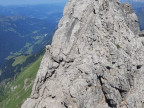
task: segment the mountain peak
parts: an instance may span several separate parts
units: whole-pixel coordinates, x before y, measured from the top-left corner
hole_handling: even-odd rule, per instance
[[[139,32],[139,27],[137,21],[137,17],[132,9],[129,5],[120,3],[119,0],[70,0],[67,4],[64,10],[63,17],[59,23],[58,29],[54,35],[52,45],[46,47],[46,52],[37,75],[31,96],[31,97],[26,100],[22,106],[22,108],[111,108],[109,107],[116,108],[118,107],[123,108],[132,108],[137,107],[142,108],[144,97],[140,94],[143,94],[144,89],[143,85],[144,75],[143,77],[144,69],[144,53],[143,38],[138,36]]]

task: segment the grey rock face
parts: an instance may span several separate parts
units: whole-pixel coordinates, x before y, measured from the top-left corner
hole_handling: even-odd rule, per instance
[[[22,108],[111,108],[144,108],[144,44],[143,37],[138,37],[139,29],[137,22],[137,17],[130,7],[126,4],[127,5],[122,4],[117,0],[70,0],[67,4],[64,10],[64,14],[59,24],[58,29],[55,34],[53,40],[52,45],[46,47],[46,51],[45,55],[43,59],[34,84],[32,93],[30,98],[27,99],[22,106]]]

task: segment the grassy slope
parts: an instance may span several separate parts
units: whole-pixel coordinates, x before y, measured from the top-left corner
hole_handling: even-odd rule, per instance
[[[16,56],[14,63],[13,62],[12,66],[16,66],[16,65],[24,63],[29,56],[22,55],[17,57]]]
[[[17,78],[10,83],[8,84],[7,85],[5,89],[5,93],[7,94],[4,94],[9,96],[4,100],[1,102],[0,103],[0,108],[20,108],[21,104],[23,103],[25,99],[29,97],[32,90],[33,81],[34,81],[36,74],[39,68],[42,57],[41,55],[35,62],[25,68],[17,77]]]

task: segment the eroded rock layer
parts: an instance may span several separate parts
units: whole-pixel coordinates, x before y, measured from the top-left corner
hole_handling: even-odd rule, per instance
[[[64,14],[59,24],[58,29],[55,34],[53,40],[52,45],[46,47],[46,51],[45,55],[43,59],[34,84],[32,93],[30,98],[28,98],[22,106],[22,108],[110,108],[144,108],[144,41],[144,37],[138,35],[139,33],[139,29],[137,21],[137,17],[129,4],[122,4],[117,0],[70,0],[67,4],[64,10]]]

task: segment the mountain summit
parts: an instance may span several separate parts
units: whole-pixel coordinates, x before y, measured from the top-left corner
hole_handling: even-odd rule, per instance
[[[144,41],[144,37],[139,37],[139,27],[137,21],[137,17],[130,5],[126,4],[122,4],[117,0],[70,0],[67,4],[64,10],[63,17],[59,23],[58,29],[54,35],[52,45],[46,47],[46,52],[37,75],[30,98],[27,99],[22,106],[22,108],[143,108],[144,106]]]

